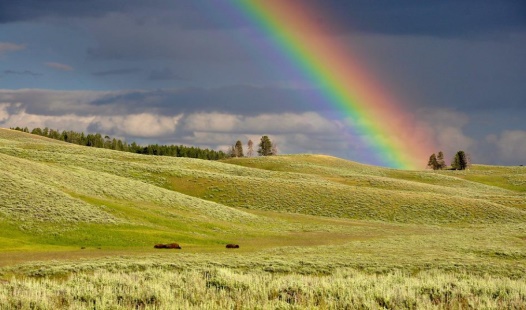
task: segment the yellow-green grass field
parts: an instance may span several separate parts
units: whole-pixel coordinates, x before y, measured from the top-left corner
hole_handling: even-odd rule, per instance
[[[206,308],[255,309],[296,309],[311,308],[334,309],[475,309],[526,308],[526,168],[474,165],[467,171],[405,171],[365,165],[324,155],[291,155],[209,161],[195,159],[149,156],[79,146],[7,129],[0,129],[0,309],[199,309]],[[179,242],[181,250],[154,250],[153,244]],[[239,243],[240,249],[224,249],[227,243]]]

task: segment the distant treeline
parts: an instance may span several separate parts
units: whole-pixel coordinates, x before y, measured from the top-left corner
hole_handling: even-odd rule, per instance
[[[16,127],[11,129],[29,133],[75,144],[99,148],[103,148],[140,154],[164,156],[197,158],[211,160],[219,160],[228,156],[222,151],[218,151],[180,145],[165,145],[151,144],[147,146],[141,146],[133,142],[129,144],[125,141],[107,136],[103,136],[99,133],[93,134],[84,134],[84,132],[67,131],[65,130],[61,132],[57,130],[47,128],[35,128],[31,131],[26,127],[24,128]]]

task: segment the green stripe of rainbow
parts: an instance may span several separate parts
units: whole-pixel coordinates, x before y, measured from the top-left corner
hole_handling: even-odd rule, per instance
[[[326,102],[338,110],[353,123],[352,127],[358,135],[364,137],[364,141],[384,166],[403,169],[423,168],[422,164],[430,153],[425,139],[418,139],[420,135],[414,127],[414,122],[410,119],[408,114],[398,110],[392,99],[388,100],[379,85],[375,84],[365,71],[358,66],[347,48],[324,35],[314,14],[316,8],[306,6],[306,1],[290,0],[236,0],[236,4],[254,23],[273,39],[277,47],[312,81],[319,87]]]

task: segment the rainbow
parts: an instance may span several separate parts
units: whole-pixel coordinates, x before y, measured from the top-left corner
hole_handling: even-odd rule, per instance
[[[324,29],[319,24],[321,8],[312,5],[305,1],[285,0],[236,0],[234,6],[239,10],[265,35],[272,40],[272,45],[311,82],[319,89],[322,104],[327,104],[348,121],[355,139],[361,136],[361,141],[378,164],[399,169],[421,169],[425,167],[425,161],[432,152],[428,144],[429,138],[408,112],[401,110],[402,105],[396,102],[370,75],[368,71],[358,65],[358,60],[352,54],[348,47],[324,34]]]

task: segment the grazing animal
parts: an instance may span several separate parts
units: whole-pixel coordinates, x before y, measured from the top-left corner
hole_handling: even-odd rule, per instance
[[[180,245],[176,243],[172,243],[168,244],[158,244],[154,245],[154,248],[161,249],[181,249]]]
[[[167,243],[166,248],[173,249],[181,249],[180,245],[176,243],[170,243],[172,244],[168,244]]]
[[[227,243],[226,248],[239,248],[239,245],[235,244],[228,244]]]

